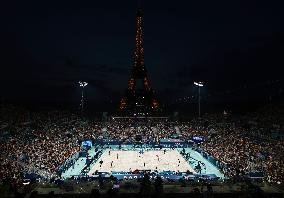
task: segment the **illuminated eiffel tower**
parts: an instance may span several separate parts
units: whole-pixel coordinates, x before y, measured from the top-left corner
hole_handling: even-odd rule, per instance
[[[159,104],[155,96],[154,92],[151,88],[144,61],[143,35],[143,12],[141,8],[137,10],[136,19],[136,29],[135,48],[133,56],[133,61],[132,70],[130,78],[128,82],[128,88],[126,91],[125,96],[121,99],[119,109],[120,107],[120,111],[126,115],[135,116],[147,116],[152,115],[159,110]]]

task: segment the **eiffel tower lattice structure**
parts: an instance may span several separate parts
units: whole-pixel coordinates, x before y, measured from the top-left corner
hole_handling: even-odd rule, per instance
[[[138,9],[136,16],[136,27],[135,48],[133,56],[133,62],[131,74],[130,78],[128,82],[128,88],[124,97],[121,99],[119,108],[122,113],[129,116],[149,116],[154,114],[159,111],[159,104],[156,98],[153,90],[151,89],[149,79],[145,65],[144,60],[143,34],[143,13],[142,9]]]

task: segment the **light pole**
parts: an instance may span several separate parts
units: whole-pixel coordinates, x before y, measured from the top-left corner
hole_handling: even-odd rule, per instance
[[[84,108],[84,89],[88,84],[88,83],[83,81],[79,81],[79,84],[81,88],[82,86],[81,99],[81,112],[83,112]]]
[[[203,87],[204,86],[202,82],[194,82],[194,85],[198,86],[198,96],[199,94],[198,99],[198,106],[199,118],[201,116],[200,103],[201,98],[200,95],[200,87]]]

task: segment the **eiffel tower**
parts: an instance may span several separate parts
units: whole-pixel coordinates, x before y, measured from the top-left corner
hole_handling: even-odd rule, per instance
[[[122,113],[129,116],[147,116],[155,114],[159,109],[159,104],[155,96],[154,92],[151,88],[144,61],[143,35],[143,12],[141,8],[139,8],[136,15],[136,31],[135,44],[135,48],[133,56],[133,62],[131,74],[130,78],[128,82],[128,88],[126,91],[125,96],[121,99],[119,108]]]

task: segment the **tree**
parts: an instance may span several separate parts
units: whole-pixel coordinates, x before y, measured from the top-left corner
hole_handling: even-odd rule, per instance
[[[145,174],[141,182],[140,189],[140,193],[142,197],[150,197],[151,191],[151,183],[150,178],[148,174]]]
[[[163,179],[162,181],[161,177],[158,176],[155,180],[154,184],[155,190],[155,196],[160,196],[163,192]]]

